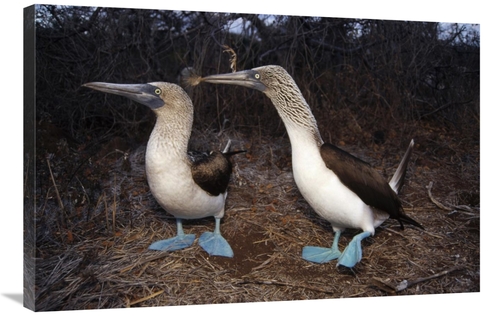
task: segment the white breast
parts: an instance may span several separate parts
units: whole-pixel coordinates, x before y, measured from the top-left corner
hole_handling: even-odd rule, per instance
[[[224,215],[224,206],[226,194],[221,194],[217,196],[211,196],[203,190],[193,181],[190,167],[185,159],[165,152],[150,142],[146,151],[146,170],[148,182],[151,192],[159,204],[169,213],[177,218],[192,219],[213,216],[220,218]]]
[[[315,211],[320,216],[330,222],[335,231],[347,228],[357,228],[374,233],[374,228],[383,221],[374,218],[374,213],[371,208],[367,205],[353,192],[340,182],[339,178],[332,171],[326,167],[320,154],[318,146],[313,142],[297,138],[292,141],[292,162],[294,178],[297,185],[302,195]]]

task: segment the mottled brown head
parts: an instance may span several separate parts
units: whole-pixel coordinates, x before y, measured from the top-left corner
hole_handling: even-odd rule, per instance
[[[268,96],[276,108],[280,116],[284,122],[289,132],[293,129],[299,128],[311,133],[318,144],[322,143],[317,126],[316,121],[311,111],[300,90],[293,79],[283,67],[275,65],[264,66],[232,73],[212,75],[201,78],[201,82],[206,82],[218,84],[226,84],[243,86],[261,91]]]
[[[268,95],[275,95],[280,92],[292,90],[301,94],[293,79],[283,67],[275,65],[270,65],[237,72],[207,76],[200,79],[197,81],[221,84],[227,84],[243,86],[261,91]]]

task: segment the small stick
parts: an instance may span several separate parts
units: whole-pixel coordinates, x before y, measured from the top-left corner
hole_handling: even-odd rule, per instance
[[[106,228],[109,233],[110,230],[109,223],[109,219],[107,203],[106,193],[104,191],[103,193],[103,198],[105,211],[106,223]]]
[[[48,156],[46,159],[50,174],[53,185],[55,189],[56,194],[60,208],[64,211],[64,206],[61,198],[56,184],[55,181],[51,168],[50,162]]]
[[[116,198],[116,173],[114,176],[114,184],[115,188],[113,198],[113,202],[112,219],[112,223],[113,235],[117,234],[116,233],[116,228],[115,224],[116,216],[116,203],[117,205]]]
[[[434,198],[431,193],[431,190],[433,186],[433,182],[431,181],[427,187],[428,191],[428,195],[431,200],[434,204],[440,208],[445,210],[448,211],[453,211],[453,209],[446,206],[441,203]]]
[[[46,157],[46,159],[50,174],[51,178],[56,194],[59,206],[60,206],[62,213],[62,219],[63,223],[66,216],[64,206],[62,200],[60,196],[59,191],[55,182],[55,181],[51,168],[49,157]]]
[[[427,187],[429,197],[433,203],[437,205],[438,207],[447,211],[454,211],[456,210],[461,211],[465,214],[473,216],[477,216],[478,215],[470,212],[474,210],[470,207],[465,205],[453,205],[450,207],[444,205],[438,201],[432,196],[431,191],[433,184],[432,180]]]
[[[140,271],[137,276],[139,279],[148,267],[149,267],[150,263],[151,262],[147,262],[144,266]]]
[[[419,278],[412,281],[404,280],[395,286],[392,285],[385,281],[378,278],[372,278],[372,284],[384,291],[388,293],[393,294],[404,290],[413,285],[436,278],[440,277],[455,271],[466,267],[463,265],[459,265],[432,275],[427,277]]]
[[[147,300],[155,297],[165,292],[163,291],[165,290],[161,290],[159,291],[154,293],[146,297],[139,299],[133,301],[128,304],[127,303],[127,307],[129,307],[136,304]]]
[[[306,285],[298,284],[293,284],[285,282],[283,282],[275,280],[267,280],[249,279],[245,279],[237,282],[235,283],[240,284],[249,284],[251,283],[256,284],[271,285],[286,286],[302,288],[310,290],[324,293],[329,294],[339,294],[337,293],[332,291],[319,288]]]
[[[279,253],[277,252],[275,252],[275,253],[268,258],[268,259],[258,266],[253,268],[252,267],[252,272],[254,272],[261,269],[268,264],[277,257]]]
[[[405,239],[409,239],[406,236],[388,227],[379,227],[382,229],[386,230],[390,232],[398,235]]]
[[[103,198],[103,194],[101,194],[98,199],[96,203],[95,208],[96,209],[98,208]],[[87,214],[87,221],[91,220],[89,219],[90,215],[90,209],[91,209],[89,206],[89,210]]]
[[[419,283],[430,280],[431,279],[440,277],[450,273],[454,271],[459,270],[465,268],[465,266],[461,265],[450,268],[451,269],[445,270],[430,276],[416,279],[417,280],[409,281],[405,280],[399,283],[396,287],[396,291],[398,292],[403,290],[418,283]]]

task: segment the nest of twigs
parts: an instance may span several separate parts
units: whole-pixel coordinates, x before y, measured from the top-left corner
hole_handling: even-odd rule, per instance
[[[319,218],[302,198],[294,183],[291,171],[290,145],[286,135],[277,138],[242,135],[232,132],[218,134],[193,131],[193,145],[201,144],[221,148],[231,137],[234,149],[247,149],[246,153],[232,157],[234,168],[221,230],[235,252],[234,258],[210,257],[196,242],[189,248],[174,252],[157,252],[146,249],[152,241],[175,236],[175,219],[159,207],[149,192],[144,172],[144,147],[120,151],[108,148],[90,163],[86,162],[76,173],[77,179],[59,194],[64,211],[63,216],[52,184],[61,185],[65,180],[65,164],[56,155],[47,160],[52,176],[47,171],[39,176],[55,180],[42,183],[37,191],[45,206],[37,210],[36,294],[36,311],[180,305],[302,300],[350,297],[477,292],[479,288],[479,213],[478,152],[467,160],[456,161],[465,154],[450,144],[447,149],[420,145],[418,139],[402,196],[406,213],[421,223],[427,229],[421,230],[407,227],[403,232],[396,221],[389,220],[376,230],[375,236],[363,240],[363,260],[352,269],[337,267],[335,261],[324,264],[309,263],[301,258],[301,248],[307,245],[330,246],[333,238],[332,230],[327,222]],[[365,152],[355,147],[345,149],[377,166],[384,175],[392,175],[407,144],[399,148],[388,146],[365,148]],[[184,231],[200,236],[204,231],[213,230],[213,218],[185,221]],[[340,238],[340,248],[344,247],[358,231],[348,231]],[[433,150],[442,150],[441,155],[430,159]]]

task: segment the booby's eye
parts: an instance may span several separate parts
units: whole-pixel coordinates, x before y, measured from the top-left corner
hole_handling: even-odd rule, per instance
[[[260,73],[259,75],[258,73],[254,75],[255,79],[260,79]]]
[[[156,95],[160,95],[161,93],[161,89],[157,88],[154,90],[154,91]]]

